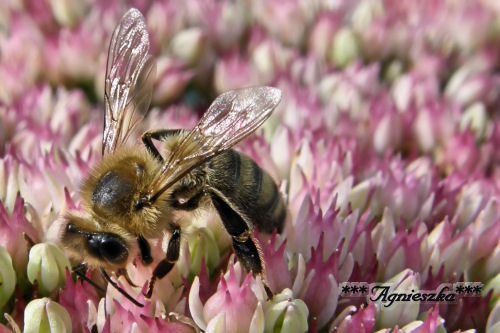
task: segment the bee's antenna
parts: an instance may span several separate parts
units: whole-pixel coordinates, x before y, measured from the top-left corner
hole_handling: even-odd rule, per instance
[[[100,291],[104,293],[105,291],[103,288],[98,285],[93,281],[88,278],[82,270],[85,271],[86,269],[86,264],[82,263],[78,265],[73,267],[72,270],[75,274],[83,280],[87,282],[95,288]]]
[[[138,307],[144,307],[144,305],[140,303],[136,300],[119,286],[116,282],[112,281],[111,279],[104,269],[101,268],[101,273],[105,280],[107,281],[124,296]]]

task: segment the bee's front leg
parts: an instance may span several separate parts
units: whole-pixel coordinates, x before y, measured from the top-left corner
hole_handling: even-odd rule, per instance
[[[151,139],[162,141],[166,139],[167,137],[172,136],[179,134],[183,130],[179,129],[161,129],[159,130],[150,130],[144,133],[141,138],[144,144],[150,153],[161,163],[164,163],[163,158],[156,148]]]
[[[171,237],[169,241],[167,249],[166,258],[165,258],[159,262],[153,272],[149,285],[148,290],[145,296],[149,298],[152,296],[154,285],[157,279],[161,279],[170,272],[179,258],[180,248],[180,239],[181,231],[178,227],[173,229]]]
[[[152,263],[153,259],[151,255],[151,250],[150,246],[148,242],[143,236],[139,236],[138,239],[138,244],[140,252],[141,260],[142,261],[144,265],[148,265]]]

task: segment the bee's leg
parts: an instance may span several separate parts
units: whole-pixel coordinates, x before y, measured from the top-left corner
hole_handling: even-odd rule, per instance
[[[143,264],[148,265],[152,263],[153,259],[151,255],[151,251],[150,246],[146,239],[144,237],[140,236],[138,238],[138,244],[140,252],[141,258],[141,262],[142,260]]]
[[[227,231],[232,237],[233,243],[233,247],[238,259],[247,271],[252,271],[253,274],[261,277],[264,287],[268,297],[272,298],[273,294],[264,277],[265,273],[265,266],[258,240],[253,237],[251,229],[246,221],[219,195],[213,191],[210,191],[211,198],[215,208],[216,208]]]
[[[154,270],[151,278],[146,296],[148,299],[152,296],[154,285],[157,279],[160,279],[167,275],[174,266],[177,261],[179,257],[180,249],[180,228],[173,229],[171,237],[169,241],[167,249],[166,258],[160,261]]]
[[[156,148],[151,139],[162,141],[167,137],[179,134],[183,129],[161,129],[159,130],[150,130],[144,133],[141,138],[144,144],[152,155],[161,162],[163,162],[163,158]]]

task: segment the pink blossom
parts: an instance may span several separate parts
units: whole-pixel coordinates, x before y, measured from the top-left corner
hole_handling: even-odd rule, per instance
[[[185,68],[183,63],[167,57],[162,57],[158,59],[157,68],[157,79],[155,91],[153,97],[153,101],[160,104],[165,103],[178,98],[194,74],[193,72]]]
[[[251,86],[257,84],[257,79],[254,71],[248,59],[243,58],[235,53],[226,55],[222,58],[219,61],[215,66],[214,80],[214,84],[218,92],[221,92],[233,89]]]
[[[6,249],[12,257],[15,270],[19,272],[24,272],[26,266],[29,247],[28,243],[24,238],[23,234],[25,234],[36,242],[39,238],[38,232],[32,224],[26,218],[24,214],[24,201],[18,194],[11,211],[7,210],[7,207],[0,205],[0,227],[2,230],[0,238],[0,245]]]
[[[347,315],[339,324],[338,327],[335,326],[331,328],[337,328],[339,332],[349,332],[353,331],[370,333],[375,327],[375,307],[374,303],[370,303],[367,307],[360,307],[356,312],[351,315]]]
[[[228,332],[242,332],[247,330],[250,325],[256,309],[258,300],[251,287],[251,275],[247,275],[241,283],[238,281],[241,277],[241,268],[236,272],[234,267],[230,266],[228,277],[221,277],[219,289],[204,303],[202,313],[199,307],[202,306],[201,302],[198,297],[199,287],[199,283],[195,278],[190,295],[190,308],[192,316],[198,326],[205,328],[215,324],[216,321],[222,320],[222,327]]]
[[[3,79],[0,85],[0,101],[8,105],[10,104],[25,92],[25,89],[34,85],[36,81],[37,76],[41,74],[43,64],[42,59],[42,54],[43,36],[29,16],[17,15],[9,15],[9,30],[10,38],[5,34],[0,35],[0,47],[2,50],[2,56],[0,59],[0,74]],[[25,45],[32,45],[28,52],[24,49]]]
[[[92,288],[86,288],[85,282],[78,281],[74,282],[68,269],[66,272],[66,284],[64,289],[59,292],[59,302],[68,312],[71,316],[74,328],[77,327],[83,331],[91,322],[91,317],[90,308],[93,307],[95,308],[98,303],[98,297],[96,291]],[[90,330],[92,327],[88,327]]]

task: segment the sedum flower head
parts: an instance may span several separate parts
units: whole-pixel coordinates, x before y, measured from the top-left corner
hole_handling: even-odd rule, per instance
[[[9,203],[6,198],[4,203],[0,203],[0,245],[5,248],[13,259],[13,264],[17,272],[24,272],[27,263],[28,245],[24,239],[24,234],[35,240],[38,238],[36,229],[27,219],[25,215],[24,201],[19,194],[12,196],[12,207],[9,213],[9,207],[5,207],[4,205]],[[11,161],[7,161],[7,168],[12,167]],[[14,184],[17,180],[12,179],[12,183],[8,186],[15,186]],[[7,197],[10,194],[6,193]]]
[[[150,55],[158,65],[151,111],[130,137],[129,144],[140,144],[140,132],[163,128],[192,128],[218,92],[254,85],[274,85],[283,91],[282,101],[265,124],[235,148],[251,156],[275,180],[288,208],[284,231],[270,235],[254,230],[267,268],[264,278],[276,296],[267,300],[260,277],[253,277],[232,259],[231,240],[214,209],[196,210],[183,224],[180,258],[173,269],[156,283],[155,292],[149,300],[143,294],[156,263],[163,258],[168,235],[150,241],[154,263],[146,267],[135,257],[125,269],[134,285],[110,271],[111,278],[144,307],[138,308],[91,269],[85,276],[105,291],[105,297],[86,281],[75,281],[63,252],[50,242],[58,240],[62,218],[68,209],[81,210],[79,185],[101,158],[103,97],[107,47],[117,20],[128,9],[122,1],[0,1],[0,230],[1,268],[0,305],[13,328],[38,317],[35,331],[50,327],[49,310],[60,304],[71,317],[71,330],[95,332],[177,331],[248,332],[283,331],[394,332],[495,331],[499,323],[500,229],[500,116],[500,77],[498,73],[500,8],[496,1],[413,1],[383,0],[327,1],[291,0],[224,1],[208,0],[135,0],[127,3],[144,13],[151,39]],[[486,286],[482,293],[453,303],[404,302],[389,307],[354,297],[344,297],[340,287],[345,282],[392,282],[393,291],[414,289],[433,290],[443,283],[468,281],[480,281]],[[33,303],[43,310],[34,316]],[[39,301],[40,294],[52,297]],[[26,273],[36,288],[26,281]]]
[[[54,290],[59,287],[64,286],[66,279],[66,269],[70,269],[70,265],[69,261],[61,249],[55,244],[51,242],[35,244],[30,250],[27,271],[28,280],[32,283],[37,283],[40,293],[44,295],[50,294]]]
[[[227,277],[221,277],[218,290],[207,300],[203,306],[199,297],[199,280],[195,278],[189,295],[190,301],[190,309],[197,326],[208,329],[217,327],[226,332],[243,332],[247,331],[257,310],[258,299],[252,288],[253,281],[250,274],[246,276],[240,286],[241,270],[239,264],[236,269],[231,266]]]
[[[82,283],[82,281],[74,281],[68,269],[66,271],[66,280],[64,289],[61,289],[58,295],[58,303],[67,310],[72,320],[72,325],[74,330],[84,331],[85,328],[92,329],[92,327],[95,323],[93,319],[94,310],[99,301],[96,290],[93,288],[88,288],[86,284]]]

